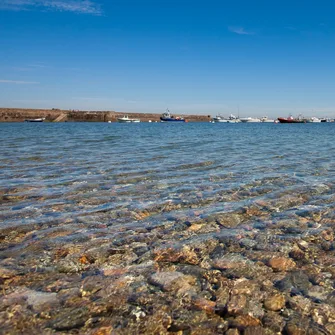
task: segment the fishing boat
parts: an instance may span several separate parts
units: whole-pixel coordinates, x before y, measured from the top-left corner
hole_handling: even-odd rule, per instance
[[[122,117],[117,119],[118,122],[121,123],[139,123],[140,121],[140,119],[132,119],[127,116],[129,115],[126,115]]]
[[[45,118],[37,118],[35,119],[26,119],[25,122],[44,122]]]
[[[300,113],[299,116],[296,118],[294,118],[291,114],[290,116],[286,118],[281,118],[283,117],[278,118],[278,121],[281,123],[305,123],[308,121],[305,118],[304,119]]]
[[[171,114],[168,108],[160,117],[161,122],[188,122],[182,117],[176,116],[176,117],[172,115]]]

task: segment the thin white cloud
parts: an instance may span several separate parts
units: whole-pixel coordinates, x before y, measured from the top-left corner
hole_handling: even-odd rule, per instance
[[[6,10],[23,11],[40,9],[45,10],[73,12],[73,13],[86,14],[101,15],[102,13],[101,6],[93,1],[91,0],[0,0],[0,10]]]
[[[230,26],[229,28],[228,26],[229,31],[230,31],[239,35],[255,35],[255,33],[250,31],[246,31],[243,27],[234,27]]]
[[[10,80],[0,79],[0,83],[15,84],[21,84],[25,85],[34,84],[39,84],[39,82],[29,81],[24,81]]]
[[[39,64],[27,64],[29,65],[19,66],[12,66],[11,69],[15,71],[24,72],[30,71],[41,70],[48,68],[50,67],[45,65]]]

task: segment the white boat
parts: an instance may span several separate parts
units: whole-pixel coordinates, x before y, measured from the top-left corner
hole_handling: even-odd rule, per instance
[[[212,118],[212,122],[215,123],[227,123],[228,121],[228,119],[223,118],[219,115],[216,115],[218,116]]]
[[[213,117],[211,122],[214,123],[236,123],[240,122],[240,120],[232,114],[230,114],[231,115],[227,118],[224,118],[219,115],[218,115],[215,117]]]
[[[140,119],[132,119],[127,116],[129,115],[126,115],[122,117],[117,119],[118,122],[121,123],[139,123],[140,121]]]
[[[258,118],[246,117],[248,118],[240,118],[240,121],[244,123],[258,123],[262,121]]]
[[[309,123],[317,123],[321,122],[321,119],[320,119],[316,117],[312,117],[306,121]]]
[[[237,123],[241,122],[240,119],[232,114],[230,114],[230,116],[228,118],[228,123]]]
[[[36,119],[26,119],[25,122],[44,122],[45,118],[38,118]]]
[[[261,122],[269,123],[273,123],[276,121],[272,119],[270,119],[266,116],[264,116],[260,118]]]

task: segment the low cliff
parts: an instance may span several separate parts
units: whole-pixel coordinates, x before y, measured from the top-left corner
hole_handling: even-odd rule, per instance
[[[143,122],[147,122],[150,120],[154,122],[160,120],[160,114],[142,113],[121,113],[113,111],[74,111],[54,109],[30,109],[8,108],[0,108],[0,122],[22,122],[29,119],[45,118],[45,122],[107,122],[109,121],[116,122],[118,118],[127,115],[131,118],[138,118]],[[190,122],[204,122],[209,121],[210,117],[206,115],[182,115]]]

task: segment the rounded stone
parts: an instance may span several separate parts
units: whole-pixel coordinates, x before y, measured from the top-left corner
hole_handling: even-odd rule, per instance
[[[284,296],[280,294],[276,294],[267,298],[264,302],[264,306],[267,310],[272,311],[278,311],[282,309],[285,305],[285,298]]]
[[[292,260],[288,258],[284,257],[274,257],[269,260],[269,264],[272,269],[277,272],[289,271],[295,268],[296,267],[296,263]]]

